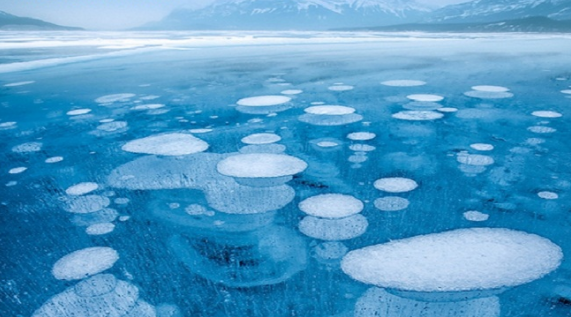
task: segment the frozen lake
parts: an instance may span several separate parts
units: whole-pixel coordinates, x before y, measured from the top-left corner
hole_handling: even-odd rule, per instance
[[[259,33],[173,33],[3,32],[0,38],[0,311],[4,316],[210,316],[544,317],[569,316],[571,305],[571,265],[566,256],[571,252],[571,131],[568,119],[571,115],[571,34],[408,34],[301,32]]]

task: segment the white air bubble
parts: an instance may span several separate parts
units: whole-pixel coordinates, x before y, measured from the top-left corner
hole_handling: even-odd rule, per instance
[[[149,154],[171,156],[187,155],[202,152],[208,149],[209,145],[205,142],[189,134],[177,133],[170,133],[168,134],[163,134],[155,135],[131,141],[126,144],[121,148],[125,151],[135,153]]]
[[[554,111],[535,111],[531,113],[533,114],[531,115],[542,118],[557,118],[562,117],[562,114],[559,113]]]
[[[412,95],[408,95],[407,98],[414,101],[427,102],[438,102],[443,100],[445,98],[443,97],[438,95],[428,94],[410,94]]]
[[[374,187],[379,190],[392,193],[402,193],[411,191],[417,188],[418,186],[417,182],[411,179],[399,177],[394,177],[390,178],[383,178],[379,179],[374,183]]]
[[[73,280],[82,279],[102,272],[112,267],[119,258],[118,254],[114,249],[107,247],[90,247],[70,253],[57,261],[52,268],[52,273],[56,279],[65,280]]]
[[[426,82],[418,80],[387,80],[389,81],[385,81],[381,82],[382,85],[394,87],[409,87],[422,86],[426,84]]]
[[[9,174],[18,174],[22,173],[27,170],[27,167],[15,167],[17,168],[13,168],[8,171]]]
[[[481,151],[490,151],[494,149],[494,146],[490,144],[480,143],[473,143],[475,144],[471,144],[470,147],[476,150]]]
[[[115,229],[115,225],[112,223],[99,223],[88,226],[86,229],[86,233],[89,235],[103,235],[107,234],[111,232]]]
[[[99,187],[97,183],[89,182],[84,182],[72,186],[66,189],[66,194],[70,195],[74,195],[78,196],[86,194],[91,192],[95,190]]]
[[[408,207],[410,203],[408,199],[403,198],[394,196],[389,196],[385,197],[379,198],[374,201],[374,206],[378,209],[382,211],[398,211],[406,209]]]
[[[376,136],[376,134],[375,133],[367,132],[354,132],[347,135],[347,138],[354,141],[365,141],[374,139]]]
[[[86,108],[84,109],[77,109],[69,111],[66,114],[70,116],[74,116],[83,115],[91,112],[93,110]]]
[[[553,192],[547,191],[542,191],[537,194],[540,198],[548,200],[554,200],[559,198],[558,194]]]
[[[340,194],[323,194],[321,195],[313,196],[306,199],[299,203],[299,209],[309,215],[324,218],[341,218],[353,215],[361,212],[364,207],[362,202],[353,196]]]
[[[469,221],[476,222],[481,222],[485,221],[489,219],[489,215],[478,211],[467,211],[463,213],[464,218]]]

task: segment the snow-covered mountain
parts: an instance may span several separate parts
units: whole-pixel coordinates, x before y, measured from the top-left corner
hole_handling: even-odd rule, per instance
[[[0,30],[82,30],[81,28],[71,27],[62,26],[40,20],[31,18],[23,17],[16,16],[5,12],[0,10]]]
[[[434,11],[426,21],[431,22],[457,23],[476,22],[488,22],[512,19],[517,19],[538,16],[547,17],[556,20],[566,20],[571,19],[571,0],[475,0],[470,2],[448,6],[438,10]]]
[[[310,29],[323,29],[377,25],[385,25],[417,21],[431,10],[411,0],[258,0],[219,0],[206,7],[198,10],[179,9],[174,11],[161,21],[147,24],[141,29],[246,29],[262,29],[266,30],[287,29],[297,30]]]

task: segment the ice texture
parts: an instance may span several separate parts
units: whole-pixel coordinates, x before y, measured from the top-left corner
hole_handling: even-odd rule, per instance
[[[364,248],[349,252],[342,261],[342,270],[356,280],[381,287],[420,292],[446,292],[493,289],[521,285],[540,278],[554,270],[560,265],[563,257],[561,248],[550,241],[534,234],[499,228],[475,228],[471,229],[462,229],[413,237]]]

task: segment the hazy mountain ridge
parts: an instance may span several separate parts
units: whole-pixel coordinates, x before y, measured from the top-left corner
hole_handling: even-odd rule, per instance
[[[431,10],[411,0],[288,0],[277,2],[273,0],[220,0],[200,10],[187,10],[183,9],[175,10],[161,21],[147,24],[143,29],[327,29],[337,27],[352,27],[372,25],[385,25],[417,21]]]
[[[71,27],[63,26],[47,22],[37,19],[25,17],[21,17],[13,15],[3,11],[0,11],[0,30],[84,30],[81,28],[75,27]]]
[[[433,12],[424,22],[454,23],[487,22],[498,21],[502,20],[527,18],[537,16],[542,16],[557,20],[567,20],[571,19],[571,0],[476,0],[470,2],[447,6]]]

